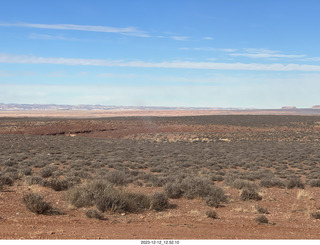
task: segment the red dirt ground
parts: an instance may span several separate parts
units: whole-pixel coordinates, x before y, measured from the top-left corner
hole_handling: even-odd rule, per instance
[[[267,208],[271,213],[268,217],[270,224],[259,225],[253,220],[257,214],[254,208],[257,202],[244,202],[239,200],[239,191],[231,190],[226,191],[231,197],[231,201],[224,207],[216,209],[219,219],[208,219],[205,214],[210,208],[201,200],[174,199],[170,200],[170,204],[176,204],[177,208],[161,212],[147,211],[137,214],[119,214],[109,213],[104,216],[109,220],[102,220],[88,219],[84,213],[84,208],[75,210],[68,206],[61,198],[60,194],[42,187],[32,186],[37,192],[45,193],[46,199],[58,207],[66,211],[66,215],[54,216],[37,215],[27,210],[21,201],[22,193],[27,192],[29,187],[23,186],[14,186],[7,191],[0,193],[0,239],[7,239],[319,239],[320,221],[311,218],[308,212],[313,208],[320,205],[319,198],[315,199],[320,193],[318,188],[304,190],[305,197],[298,199],[297,194],[302,191],[295,189],[291,190],[273,188],[263,191],[264,199],[258,204]]]

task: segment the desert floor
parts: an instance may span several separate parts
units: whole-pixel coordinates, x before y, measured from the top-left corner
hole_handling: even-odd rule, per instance
[[[87,119],[80,114],[74,117],[62,117],[58,114],[52,117],[37,113],[36,117],[24,118],[12,112],[11,117],[1,117],[0,122],[0,188],[0,239],[7,239],[320,239],[320,116],[279,115],[195,115],[191,116],[154,114],[150,113],[146,115],[117,114],[118,117],[100,118],[101,114]],[[102,213],[102,220],[87,217],[86,211],[98,208],[93,204],[76,208],[67,198],[73,188],[96,180],[104,180],[114,184],[114,188],[129,193],[141,193],[147,196],[157,193],[163,193],[168,196],[168,205],[161,211],[144,208],[135,212],[123,210],[107,210]],[[28,209],[22,199],[27,193],[38,193],[55,208],[61,211],[60,215],[35,214]],[[205,188],[220,188],[226,197],[217,204],[212,205],[207,201],[211,194],[200,194]],[[174,184],[181,187],[182,195],[178,198],[171,198],[166,188]],[[242,199],[242,193],[248,189],[254,189],[261,199]],[[183,189],[183,185],[194,189],[195,196],[186,195],[191,190]],[[212,218],[207,216],[207,211],[215,211],[218,217]],[[263,223],[256,221],[259,216],[267,217],[267,222]],[[63,183],[61,190],[52,183]]]

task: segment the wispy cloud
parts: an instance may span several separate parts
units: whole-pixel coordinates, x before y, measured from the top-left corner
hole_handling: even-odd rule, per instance
[[[224,49],[218,49],[219,51],[224,52],[231,53],[232,52],[236,52],[237,50],[238,49],[226,48]]]
[[[67,37],[60,35],[53,35],[43,34],[33,33],[29,35],[29,38],[32,39],[49,40],[56,40],[73,41],[87,41],[86,39],[82,39]]]
[[[305,58],[299,59],[299,61],[304,61],[319,62],[320,61],[320,57],[307,57]]]
[[[171,36],[171,39],[181,41],[185,41],[189,39],[189,37],[185,36]]]
[[[217,50],[216,48],[208,47],[182,47],[178,49],[183,50],[188,50],[203,51],[217,51]]]
[[[223,49],[219,49],[211,47],[182,47],[178,49],[183,50],[191,50],[202,51],[219,52],[223,52],[230,53],[238,51],[238,49],[233,49],[229,48]]]
[[[286,64],[276,63],[272,64],[254,63],[226,63],[204,62],[176,61],[153,62],[137,61],[110,60],[94,59],[67,58],[59,57],[42,57],[28,56],[5,54],[0,54],[0,63],[32,64],[49,64],[68,65],[91,66],[114,67],[126,67],[149,68],[195,69],[222,70],[243,70],[266,71],[320,71],[320,65],[294,64]]]
[[[128,27],[120,28],[122,27],[99,26],[86,25],[64,24],[52,24],[30,23],[26,23],[22,22],[20,23],[0,23],[0,26],[13,27],[19,27],[41,29],[66,30],[77,31],[95,32],[110,33],[114,33],[127,36],[143,37],[154,38],[163,38],[170,39],[178,41],[186,41],[191,38],[187,36],[173,35],[152,35],[145,31],[140,30],[135,27]],[[68,38],[61,36],[57,36],[41,34],[31,34],[29,37],[33,39],[62,40],[78,40],[76,39]]]
[[[66,30],[83,31],[94,32],[115,33],[123,35],[133,36],[144,37],[150,37],[150,35],[145,32],[140,30],[135,27],[127,27],[121,28],[117,27],[103,26],[82,25],[66,24],[43,24],[23,23],[0,23],[0,26],[17,27],[33,28],[44,29]]]
[[[297,55],[287,54],[283,54],[278,51],[271,50],[265,49],[244,49],[245,52],[237,53],[231,53],[228,55],[235,57],[240,57],[238,56],[253,58],[286,58],[293,59],[302,58],[306,56],[307,55]]]
[[[316,58],[306,58],[306,56],[307,55],[286,54],[280,53],[282,52],[272,50],[264,49],[256,49],[252,48],[244,49],[238,50],[240,49],[234,49],[230,48],[220,49],[209,47],[193,47],[191,48],[187,47],[178,48],[181,50],[190,50],[203,51],[222,52],[227,53],[228,56],[234,57],[238,57],[259,58],[263,58],[274,59],[279,58],[296,59],[300,59],[304,58],[309,61],[318,61],[318,59]]]
[[[97,77],[100,78],[132,78],[137,77],[137,74],[132,74],[134,73],[129,74],[125,74],[109,73],[101,73],[103,74],[98,74]]]

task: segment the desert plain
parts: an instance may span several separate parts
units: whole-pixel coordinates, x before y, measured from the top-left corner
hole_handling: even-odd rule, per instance
[[[320,239],[320,117],[316,115],[298,115],[294,112],[282,113],[263,112],[259,113],[226,113],[187,112],[130,112],[114,112],[110,115],[94,112],[32,112],[1,112],[0,127],[0,239]]]

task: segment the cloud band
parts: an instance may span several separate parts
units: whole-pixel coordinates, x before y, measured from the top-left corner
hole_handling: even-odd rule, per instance
[[[176,61],[168,62],[155,62],[133,61],[112,60],[92,59],[69,58],[55,57],[41,57],[18,55],[4,54],[0,54],[0,63],[23,64],[48,64],[61,65],[84,66],[118,67],[126,67],[149,68],[195,69],[220,70],[240,70],[263,71],[311,71],[320,72],[320,65],[292,64],[286,64],[276,63],[272,64],[250,63],[225,63],[203,62]]]

